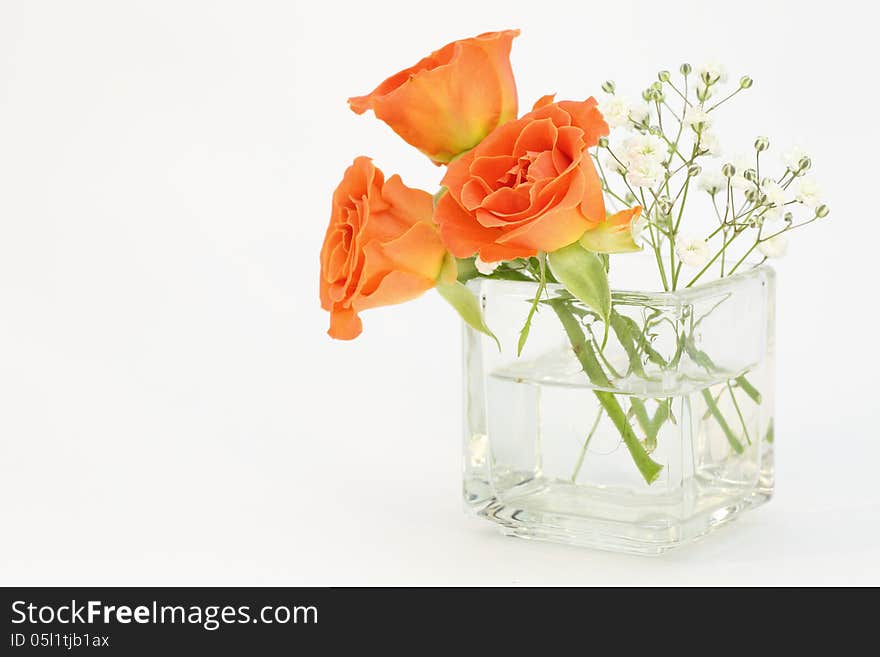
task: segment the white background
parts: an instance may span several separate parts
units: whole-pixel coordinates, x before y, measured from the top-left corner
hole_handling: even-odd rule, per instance
[[[57,2],[4,0],[0,5],[0,584],[880,584],[880,432],[877,417],[877,55],[874,20],[863,3],[745,2],[443,2],[429,6],[409,2]],[[577,99],[596,93],[607,76],[636,93],[662,69],[717,58],[757,81],[719,131],[727,143],[769,134],[775,153],[796,140],[808,146],[833,215],[793,238],[788,256],[778,264],[778,494],[772,503],[695,546],[652,560],[503,538],[489,524],[462,514],[460,499],[460,341],[458,321],[433,293],[408,305],[368,312],[363,336],[352,344],[330,341],[317,296],[318,258],[332,191],[353,156],[364,153],[411,185],[434,187],[442,173],[370,115],[355,117],[344,102],[452,39],[510,27],[521,28],[512,56],[524,110],[544,92]]]

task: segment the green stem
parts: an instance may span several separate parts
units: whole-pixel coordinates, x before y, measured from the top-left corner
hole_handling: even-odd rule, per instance
[[[701,418],[706,421],[712,414],[711,409],[707,407],[707,409]],[[716,404],[719,402],[724,393],[723,389],[718,395],[713,398]]]
[[[669,283],[667,278],[663,261],[660,251],[660,241],[655,237],[654,228],[650,221],[648,224],[649,233],[651,236],[651,242],[661,279],[662,284],[665,291],[669,291]],[[641,195],[641,199],[643,210],[647,216],[651,210],[647,208],[647,203],[643,192],[640,189]],[[656,196],[655,201],[651,208],[656,204]]]
[[[592,328],[588,328],[592,342],[595,347],[594,351],[598,354],[598,358],[601,359],[601,363],[606,367],[610,375],[616,379],[622,378],[604,354],[604,347],[607,340],[608,333],[607,330],[607,322],[606,325],[606,330],[604,334],[604,338],[601,346],[593,333]]]
[[[726,420],[720,411],[709,389],[703,389],[702,394],[709,410],[718,423],[726,437],[732,449],[738,454],[744,453],[744,448],[742,444],[735,435],[729,426]]]
[[[745,420],[735,395],[734,389],[728,380],[727,387],[744,433],[747,442],[750,446],[752,441],[751,441]]]
[[[650,431],[651,426],[651,422],[645,403],[640,399],[633,397],[630,401],[630,408],[642,430],[646,432]]]
[[[631,409],[641,427],[645,433],[645,445],[647,450],[652,450],[656,447],[658,434],[660,429],[669,417],[669,399],[664,400],[659,403],[653,419],[649,417],[646,406],[644,401],[636,397],[632,397],[630,400]]]
[[[541,297],[544,293],[547,281],[546,274],[547,269],[546,264],[546,254],[540,251],[538,255],[539,265],[539,285],[525,322],[521,330],[517,350],[517,358],[521,355],[530,331],[531,322],[536,311]]]
[[[619,432],[639,471],[646,482],[650,484],[656,480],[663,468],[660,464],[652,460],[628,423],[626,415],[617,398],[613,393],[602,390],[593,390],[600,404]],[[568,337],[575,354],[593,385],[606,388],[611,386],[578,320],[566,306],[565,302],[550,303],[559,318]]]
[[[735,379],[737,384],[756,404],[760,404],[762,400],[761,394],[748,380],[744,374]]]
[[[724,252],[726,249],[736,238],[740,234],[734,228],[734,233],[732,237],[725,241],[718,253],[715,254],[708,262],[685,287],[688,288],[692,287],[715,262]]]
[[[685,93],[683,93],[670,81],[666,81],[672,88],[684,101],[687,106],[691,106],[691,102],[687,98],[686,94],[687,86],[687,81],[685,78]]]
[[[755,242],[742,256],[735,264],[730,271],[728,275],[732,275],[747,258],[760,243],[761,241],[761,235],[763,230],[763,226],[761,226],[758,231]]]
[[[728,100],[732,98],[736,95],[741,91],[742,91],[743,87],[738,87],[736,90],[712,106],[706,111],[710,112],[714,110]]]
[[[672,274],[672,291],[676,290],[680,271],[680,267],[676,267],[675,258],[674,237],[678,235],[679,228],[681,223],[684,209],[686,202],[691,177],[689,175],[683,187],[683,194],[679,209],[679,213],[673,228],[673,239],[670,239],[670,259]]]
[[[577,461],[571,476],[571,482],[575,483],[583,464],[588,447],[595,432],[604,413],[604,409],[600,408],[595,420],[584,442]]]

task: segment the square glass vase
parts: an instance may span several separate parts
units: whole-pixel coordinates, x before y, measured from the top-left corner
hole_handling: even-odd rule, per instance
[[[534,315],[526,344],[518,357],[519,335],[539,287],[533,282],[479,279],[468,282],[500,344],[466,326],[464,338],[464,497],[468,510],[497,524],[505,534],[637,554],[659,554],[695,540],[770,499],[774,484],[773,445],[775,273],[764,266],[707,284],[674,292],[612,291],[612,311],[607,322],[558,286],[549,285]]]

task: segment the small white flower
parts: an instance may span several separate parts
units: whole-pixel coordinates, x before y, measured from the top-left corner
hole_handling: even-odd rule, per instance
[[[804,178],[799,181],[796,199],[808,207],[815,208],[822,204],[821,191],[816,182],[811,178]]]
[[[807,152],[802,148],[798,146],[794,146],[783,154],[782,157],[783,162],[790,171],[797,171],[800,167],[800,162],[804,157],[808,157]]]
[[[675,244],[675,251],[681,261],[686,265],[692,267],[698,267],[702,266],[708,261],[709,255],[709,246],[707,241],[701,238],[677,237]]]
[[[649,133],[647,134],[636,134],[626,139],[623,144],[625,158],[630,161],[645,159],[654,161],[658,164],[662,163],[668,154],[668,146],[664,140],[655,135]]]
[[[781,257],[786,253],[788,241],[784,234],[779,234],[762,241],[758,244],[758,249],[764,257],[773,258]]]
[[[497,268],[502,262],[486,262],[482,260],[479,256],[477,256],[474,263],[476,268],[480,274],[487,276],[492,275]]]
[[[637,123],[647,123],[651,113],[651,107],[647,102],[640,100],[634,103],[631,103],[629,116]]]
[[[608,124],[610,128],[616,128],[628,124],[631,109],[628,101],[619,95],[613,94],[604,97],[598,104],[598,108],[603,117]]]
[[[706,171],[700,176],[699,183],[699,188],[711,194],[714,194],[727,188],[727,179],[722,175],[720,171]]]
[[[777,221],[782,218],[785,204],[787,199],[787,194],[785,190],[773,180],[766,180],[762,183],[761,190],[766,197],[766,204],[772,207],[765,212],[764,217],[773,221]]]
[[[727,73],[725,68],[722,64],[715,62],[710,62],[696,67],[695,72],[702,79],[708,78],[710,83],[715,84],[713,83],[719,82],[723,83],[727,81]]]
[[[689,126],[699,128],[702,126],[703,128],[711,126],[712,121],[712,116],[708,113],[694,106],[690,106],[685,112],[684,117],[684,123]]]
[[[713,133],[704,129],[700,136],[700,149],[702,153],[710,157],[718,157],[721,153],[721,146],[718,137]]]
[[[635,187],[653,187],[663,179],[665,171],[661,163],[652,157],[648,156],[637,156],[629,160],[626,179],[629,184]]]
[[[772,180],[765,180],[762,184],[761,188],[766,197],[767,204],[781,206],[785,204],[787,195],[786,192],[779,184]]]

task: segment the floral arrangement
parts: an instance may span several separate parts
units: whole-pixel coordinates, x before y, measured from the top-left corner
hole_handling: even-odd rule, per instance
[[[611,333],[625,345],[636,369],[652,358],[649,328],[628,326],[615,313],[607,274],[639,253],[654,260],[661,289],[673,291],[737,273],[783,254],[789,233],[829,215],[816,184],[808,175],[812,159],[799,148],[785,153],[780,170],[770,170],[768,138],[757,137],[747,157],[724,161],[714,127],[723,107],[754,84],[747,75],[730,87],[723,67],[680,65],[677,75],[665,70],[634,101],[623,96],[612,81],[604,82],[600,99],[560,100],[545,95],[521,116],[509,56],[516,29],[455,41],[385,80],[368,94],[348,99],[351,109],[359,115],[370,110],[402,138],[446,170],[437,194],[407,187],[396,174],[387,179],[368,157],[357,157],[333,195],[332,214],[321,253],[320,300],[330,315],[329,336],[348,340],[361,334],[361,311],[410,300],[435,287],[473,329],[495,338],[467,281],[481,279],[530,281],[538,286],[518,333],[517,352],[523,352],[535,314],[548,307],[558,315],[585,372],[599,388],[609,375],[600,355]],[[638,438],[630,423],[641,416],[635,399],[628,410],[614,395],[595,392],[646,482],[653,481],[661,467],[650,459],[651,437]],[[704,235],[691,226],[685,205],[701,192],[716,216]],[[583,330],[593,320],[601,327],[598,335]],[[749,392],[750,385],[744,377],[734,384]],[[680,352],[689,349],[685,335]]]

